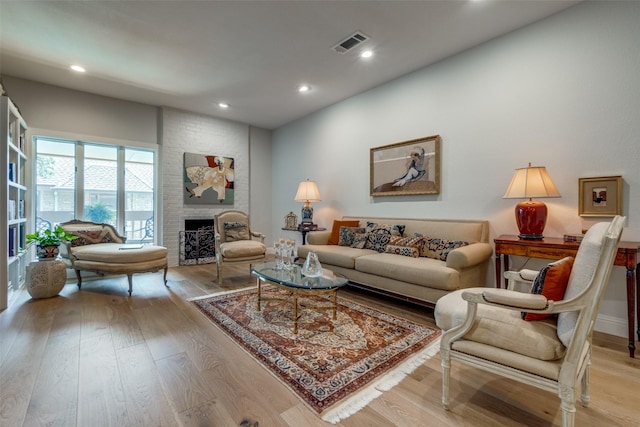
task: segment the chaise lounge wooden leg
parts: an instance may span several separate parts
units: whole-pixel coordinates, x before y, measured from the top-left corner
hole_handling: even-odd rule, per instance
[[[132,273],[131,273],[127,274],[127,275],[129,287],[129,296],[133,295],[132,294]]]
[[[77,278],[77,285],[80,290],[82,284],[82,280],[80,272],[81,271],[76,269],[75,271]]]
[[[164,271],[164,283],[166,287],[167,285],[167,278],[168,266],[169,265],[165,266]]]

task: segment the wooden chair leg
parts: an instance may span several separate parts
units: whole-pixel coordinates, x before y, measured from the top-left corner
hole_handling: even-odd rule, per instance
[[[82,280],[80,272],[81,271],[76,269],[75,271],[77,278],[77,285],[80,290],[82,284]]]
[[[129,296],[133,295],[132,294],[132,278],[133,274],[130,273],[128,274],[127,275],[129,287]]]
[[[167,286],[167,278],[168,266],[169,265],[165,266],[164,270],[164,274],[163,278],[165,286]]]
[[[441,356],[442,378],[442,405],[445,410],[449,410],[450,388],[450,373],[451,365],[450,360],[449,351],[445,349],[441,349]]]

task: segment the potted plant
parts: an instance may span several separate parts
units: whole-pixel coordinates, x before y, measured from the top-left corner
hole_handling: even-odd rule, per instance
[[[65,231],[61,226],[57,226],[54,230],[47,229],[42,232],[38,231],[26,235],[26,243],[29,244],[36,243],[36,255],[40,260],[55,259],[59,253],[59,245],[65,241],[71,241],[79,237]]]

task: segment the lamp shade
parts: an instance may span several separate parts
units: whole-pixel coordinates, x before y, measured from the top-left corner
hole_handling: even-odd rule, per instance
[[[295,202],[317,202],[321,201],[319,191],[317,185],[315,181],[311,181],[307,179],[306,181],[302,181],[299,185],[295,197]]]
[[[520,232],[519,237],[523,239],[542,239],[547,217],[547,206],[542,202],[536,200],[532,200],[533,197],[540,198],[560,197],[560,194],[548,174],[545,167],[532,167],[530,163],[527,168],[516,169],[508,188],[503,198],[524,198],[528,199],[517,204],[515,208],[515,213],[517,225]]]
[[[508,188],[503,198],[541,198],[560,197],[560,194],[551,179],[544,166],[537,166],[533,167],[530,163],[529,166],[525,168],[516,169]]]

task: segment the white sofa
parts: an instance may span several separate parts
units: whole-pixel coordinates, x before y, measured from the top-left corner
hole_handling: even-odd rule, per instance
[[[305,259],[310,250],[316,252],[323,267],[343,275],[349,279],[351,285],[427,306],[433,307],[439,298],[458,289],[485,286],[487,268],[493,251],[489,241],[489,222],[483,220],[381,218],[345,216],[341,220],[358,220],[361,227],[366,227],[367,223],[374,223],[404,226],[404,236],[413,236],[418,233],[425,237],[467,242],[469,244],[450,251],[445,261],[424,256],[416,258],[373,250],[327,244],[331,231],[310,232],[307,238],[308,244],[298,247],[298,257]]]

